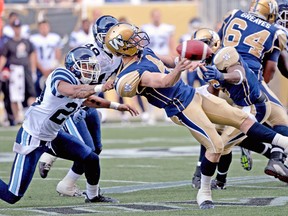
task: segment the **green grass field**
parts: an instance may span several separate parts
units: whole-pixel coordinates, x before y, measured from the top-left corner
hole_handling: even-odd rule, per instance
[[[47,179],[42,179],[36,170],[33,180],[24,197],[17,204],[9,205],[0,200],[0,216],[7,215],[99,215],[135,216],[145,215],[158,216],[199,215],[227,216],[240,215],[257,215],[282,216],[288,213],[288,188],[286,184],[264,174],[263,170],[268,160],[259,155],[253,154],[253,169],[248,172],[241,168],[239,148],[235,148],[232,166],[229,173],[227,190],[213,191],[213,198],[216,205],[215,209],[207,210],[200,210],[196,203],[197,190],[191,188],[191,179],[198,158],[199,146],[185,128],[170,124],[161,124],[153,126],[144,126],[138,123],[127,125],[105,123],[102,128],[104,149],[101,155],[101,176],[100,185],[105,195],[119,199],[120,204],[84,204],[84,197],[60,197],[55,190],[57,184],[65,175],[73,162],[60,159],[56,161]],[[12,160],[12,147],[17,129],[9,128],[0,128],[0,178],[7,182],[9,178]],[[85,178],[81,177],[78,183],[81,189],[85,190]]]

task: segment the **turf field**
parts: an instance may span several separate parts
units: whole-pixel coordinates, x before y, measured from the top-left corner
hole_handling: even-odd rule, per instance
[[[7,215],[89,215],[146,216],[207,215],[219,216],[250,215],[257,215],[282,216],[288,213],[288,188],[286,184],[264,174],[263,170],[267,162],[264,157],[253,154],[254,162],[252,170],[248,171],[243,170],[240,164],[240,154],[239,149],[235,148],[232,166],[229,174],[227,190],[213,191],[213,198],[216,205],[216,209],[206,210],[200,210],[196,203],[197,190],[191,188],[191,179],[198,157],[199,147],[186,129],[169,123],[152,126],[146,126],[138,123],[126,124],[112,124],[104,123],[102,128],[104,149],[101,158],[102,173],[100,183],[103,192],[108,196],[119,199],[120,204],[84,204],[84,197],[62,197],[58,195],[55,189],[58,182],[64,176],[71,165],[71,161],[57,160],[47,178],[41,179],[37,170],[34,175],[33,181],[23,199],[13,205],[7,204],[0,200],[0,216]],[[8,182],[12,159],[11,150],[17,128],[0,128],[0,177]],[[85,179],[83,176],[77,184],[85,190]]]

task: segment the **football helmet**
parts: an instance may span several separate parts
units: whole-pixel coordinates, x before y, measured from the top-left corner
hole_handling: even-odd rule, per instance
[[[114,17],[109,15],[105,15],[103,16],[102,16],[96,20],[92,28],[93,34],[95,41],[99,47],[103,48],[103,46],[105,43],[105,38],[106,34],[111,27],[118,23],[118,20]]]
[[[279,10],[277,20],[277,24],[278,24],[288,29],[288,0],[278,0],[277,3],[278,1]]]
[[[250,7],[249,12],[250,13],[257,17],[262,19],[270,23],[274,23],[276,20],[278,13],[278,5],[276,0],[252,0]]]
[[[218,34],[218,33],[211,29],[207,28],[201,28],[194,32],[194,33],[190,39],[199,40],[205,43],[212,49],[213,53],[217,53],[216,52],[220,47],[220,38]]]
[[[84,47],[78,47],[73,49],[68,52],[65,58],[65,67],[70,71],[79,79],[81,83],[86,84],[96,83],[100,75],[101,70],[100,65],[93,51],[92,52],[89,48],[82,46]]]
[[[133,25],[126,23],[118,23],[110,29],[107,33],[105,40],[105,44],[108,49],[112,52],[112,54],[120,56],[133,56],[137,54],[139,50],[141,50],[145,47],[150,44],[150,39],[146,32],[139,31],[139,28]]]

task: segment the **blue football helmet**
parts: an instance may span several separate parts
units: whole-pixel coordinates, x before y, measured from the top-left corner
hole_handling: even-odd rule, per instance
[[[105,38],[106,34],[111,27],[118,23],[118,20],[114,17],[109,15],[106,15],[102,16],[96,20],[92,28],[95,41],[99,47],[103,48],[103,46],[105,43]]]
[[[96,56],[93,51],[92,52],[89,48],[82,46],[84,47],[78,47],[73,49],[68,52],[65,58],[65,67],[70,71],[79,79],[81,83],[86,84],[91,84],[97,82],[98,79],[101,71],[100,64],[97,59]]]
[[[278,0],[277,3],[278,1],[279,13],[278,11],[277,23],[282,26],[288,29],[288,0]]]

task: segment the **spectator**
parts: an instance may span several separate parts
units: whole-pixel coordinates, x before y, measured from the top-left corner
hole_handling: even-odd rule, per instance
[[[6,112],[7,118],[9,122],[10,127],[11,126],[15,125],[13,113],[11,108],[11,104],[9,94],[9,76],[10,74],[8,66],[9,66],[7,62],[6,64],[1,72],[0,87],[1,85],[0,89],[2,90],[4,97],[4,105]],[[9,40],[9,39],[10,38],[3,34],[3,27],[1,24],[0,29],[0,57],[2,54],[3,48],[5,43]]]
[[[11,12],[8,17],[8,24],[5,25],[3,29],[3,34],[4,34],[9,37],[12,38],[14,37],[14,31],[12,25],[13,24],[15,20],[20,20],[19,15],[19,14],[15,12]],[[30,29],[28,25],[22,25],[21,28],[21,37],[24,38],[28,39],[30,35]]]
[[[81,23],[81,27],[80,30],[76,31],[73,31],[70,36],[69,43],[70,48],[74,48],[78,46],[84,45],[88,43],[93,43],[93,35],[90,28],[91,24],[89,20],[87,19],[83,19]]]
[[[39,96],[43,88],[45,80],[52,71],[58,66],[61,59],[62,53],[61,37],[58,34],[50,32],[50,25],[47,20],[43,20],[38,23],[38,33],[31,35],[30,40],[34,46],[36,54],[37,77],[35,84],[35,88],[37,96]]]
[[[196,18],[193,18],[189,21],[188,26],[188,32],[180,37],[179,42],[182,43],[184,41],[190,40],[195,31],[196,31],[201,27],[202,23],[201,19],[198,17],[194,17]]]
[[[151,23],[146,24],[142,26],[142,30],[146,32],[150,38],[150,43],[149,48],[150,48],[155,52],[160,55],[165,55],[174,54],[175,52],[175,43],[174,38],[175,26],[169,24],[163,23],[162,22],[161,17],[161,13],[159,9],[155,9],[153,10],[152,10],[150,15],[151,19]]]
[[[2,54],[0,58],[0,70],[1,72],[8,61],[9,63],[9,68],[10,72],[9,77],[9,94],[11,102],[11,106],[16,123],[22,122],[22,119],[20,103],[22,103],[24,107],[31,105],[35,100],[36,95],[33,83],[32,76],[32,71],[36,72],[35,71],[35,56],[34,49],[32,43],[28,39],[22,38],[21,33],[21,21],[17,19],[12,23],[12,27],[14,31],[14,37],[6,42],[3,47]]]

